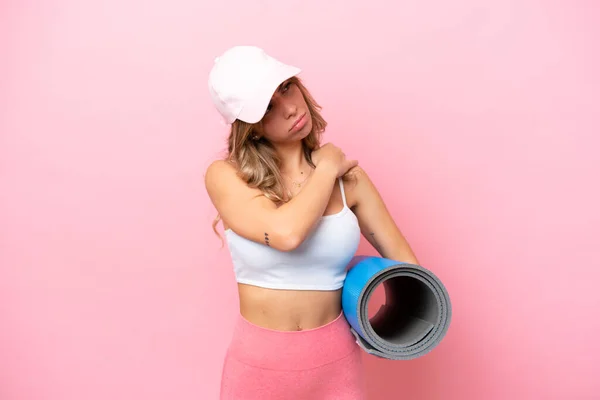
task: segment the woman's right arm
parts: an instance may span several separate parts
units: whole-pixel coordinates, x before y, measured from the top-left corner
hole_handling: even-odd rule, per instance
[[[265,244],[282,251],[290,251],[298,247],[306,238],[325,211],[333,190],[337,178],[356,165],[357,161],[347,161],[340,150],[341,156],[330,151],[316,163],[316,168],[300,193],[288,202],[279,207],[265,197],[259,189],[252,189],[240,178],[232,165],[224,161],[214,161],[206,171],[205,182],[209,197],[225,223],[237,234],[255,242]]]

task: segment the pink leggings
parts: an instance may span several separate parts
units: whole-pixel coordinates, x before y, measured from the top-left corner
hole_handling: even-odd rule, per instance
[[[260,327],[249,322],[240,315],[234,330],[233,337],[227,352],[222,372],[220,400],[248,400],[303,399],[326,400],[330,399],[343,400],[366,400],[362,360],[362,353],[349,329],[349,325],[342,312],[335,320],[318,328],[301,331],[278,331]]]

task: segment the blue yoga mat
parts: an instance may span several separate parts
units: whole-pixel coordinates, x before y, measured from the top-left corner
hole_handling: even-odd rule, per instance
[[[343,312],[360,347],[370,354],[383,358],[394,360],[407,360],[423,356],[439,344],[449,328],[451,317],[451,303],[447,290],[439,279],[431,272],[421,266],[373,256],[358,256],[353,259],[345,280],[342,295]],[[371,319],[368,318],[368,303],[372,294],[380,284],[384,286],[386,302]]]

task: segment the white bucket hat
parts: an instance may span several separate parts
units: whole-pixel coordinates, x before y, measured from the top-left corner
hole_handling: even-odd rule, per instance
[[[258,123],[264,115],[274,92],[281,83],[301,72],[299,68],[285,64],[268,55],[260,48],[253,46],[236,46],[229,49],[219,57],[216,58],[209,75],[208,85],[211,98],[215,106],[228,125],[238,119],[248,123]]]

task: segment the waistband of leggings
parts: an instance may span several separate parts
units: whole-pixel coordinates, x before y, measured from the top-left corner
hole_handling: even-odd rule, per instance
[[[313,368],[336,361],[345,357],[358,348],[354,337],[350,331],[350,327],[342,311],[335,320],[315,328],[299,331],[285,331],[275,330],[258,326],[245,319],[240,313],[238,317],[228,352],[229,356],[249,365],[263,368],[279,370],[300,370]]]

